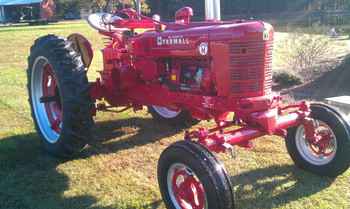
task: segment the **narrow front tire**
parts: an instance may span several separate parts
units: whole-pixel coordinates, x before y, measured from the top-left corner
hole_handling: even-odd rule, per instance
[[[311,104],[311,118],[313,119],[316,129],[316,135],[320,137],[315,143],[305,138],[305,132],[303,124],[297,127],[290,128],[287,135],[286,144],[287,149],[294,163],[299,167],[314,174],[322,176],[335,177],[345,172],[350,167],[350,159],[349,155],[350,151],[350,136],[347,122],[337,111],[330,107],[323,104]]]
[[[233,194],[230,179],[221,163],[204,147],[196,143],[183,141],[174,144],[167,148],[161,155],[158,165],[158,181],[161,193],[166,206],[169,209],[184,209],[188,208],[199,209],[234,209],[234,203]]]

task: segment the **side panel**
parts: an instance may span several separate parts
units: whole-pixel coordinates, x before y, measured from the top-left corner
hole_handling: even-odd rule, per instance
[[[229,61],[229,56],[227,56],[229,53],[229,49],[228,45],[220,42],[212,42],[210,45],[210,51],[213,57],[212,62],[211,68],[215,74],[215,81],[217,89],[218,95],[219,96],[229,96],[230,92],[231,80],[229,74],[230,76]]]

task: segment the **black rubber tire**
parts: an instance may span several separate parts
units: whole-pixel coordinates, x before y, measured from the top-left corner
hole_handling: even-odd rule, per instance
[[[58,37],[54,35],[47,35],[36,40],[31,49],[30,55],[28,59],[28,67],[27,74],[28,82],[29,102],[31,107],[32,115],[36,130],[40,137],[45,149],[51,154],[61,157],[69,157],[83,149],[91,135],[91,129],[93,125],[92,111],[93,103],[89,93],[89,85],[85,68],[82,63],[81,58],[73,49],[70,42],[63,38]],[[39,127],[33,108],[31,90],[31,79],[34,61],[40,56],[45,57],[53,68],[54,74],[57,81],[59,90],[63,116],[62,121],[62,126],[59,138],[56,143],[51,143],[47,140],[45,138]]]
[[[187,110],[182,110],[180,114],[173,118],[166,118],[159,114],[152,106],[148,106],[148,111],[152,116],[152,118],[161,123],[167,124],[173,126],[180,128],[188,128],[199,123],[200,121],[195,119],[191,116],[190,112],[186,111]]]
[[[234,196],[230,179],[225,169],[212,153],[211,153],[203,146],[193,142],[186,141],[182,141],[173,144],[164,151],[161,155],[158,164],[158,182],[163,199],[167,208],[170,209],[175,209],[168,192],[167,183],[167,179],[168,171],[173,164],[182,163],[191,169],[197,176],[201,182],[206,192],[207,200],[209,209],[234,209]]]
[[[289,154],[296,165],[301,168],[317,175],[322,176],[335,177],[342,174],[349,168],[350,164],[350,159],[349,155],[350,151],[350,141],[349,128],[347,123],[341,114],[340,114],[334,109],[326,105],[322,104],[311,104],[311,118],[313,118],[326,123],[332,130],[337,140],[337,150],[334,159],[327,164],[323,165],[315,165],[311,163],[304,159],[298,150],[296,143],[296,132],[298,127],[294,127],[289,129],[286,141],[286,146]]]

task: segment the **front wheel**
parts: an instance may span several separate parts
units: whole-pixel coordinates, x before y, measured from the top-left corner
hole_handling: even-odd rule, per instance
[[[316,138],[318,139],[313,141],[307,139],[305,136],[305,130],[303,125],[291,128],[288,131],[286,142],[287,149],[292,159],[297,166],[303,169],[318,175],[323,176],[335,177],[345,172],[350,167],[350,160],[349,156],[350,150],[350,139],[348,125],[341,115],[331,108],[322,104],[311,104],[311,117],[315,126]]]
[[[158,181],[161,193],[166,206],[169,209],[186,209],[190,208],[195,209],[234,209],[234,204],[233,193],[230,180],[224,168],[208,150],[202,146],[196,143],[183,141],[174,144],[167,148],[161,155],[158,165]]]

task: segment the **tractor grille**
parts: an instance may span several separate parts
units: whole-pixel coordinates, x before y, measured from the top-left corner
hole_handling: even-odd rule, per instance
[[[230,46],[230,72],[232,84],[231,87],[231,94],[236,95],[242,96],[242,94],[246,96],[259,96],[271,93],[272,81],[272,61],[273,41],[262,41],[259,42],[232,43]]]

